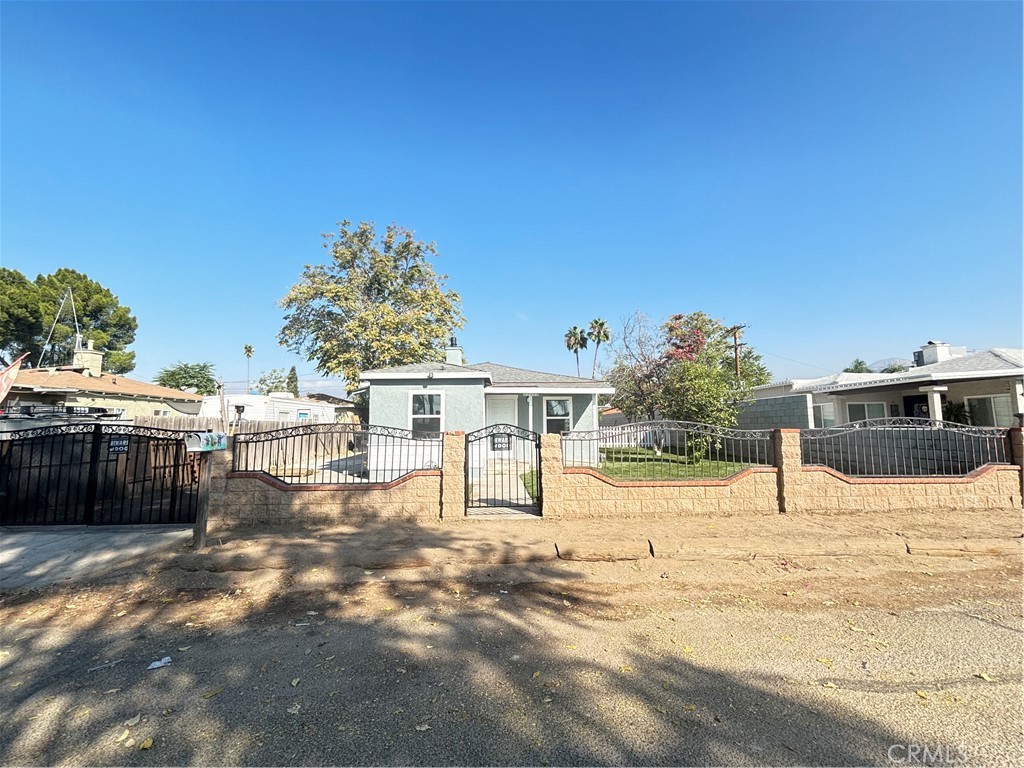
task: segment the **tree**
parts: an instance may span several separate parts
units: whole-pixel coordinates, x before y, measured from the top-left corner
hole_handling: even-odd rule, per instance
[[[595,344],[594,359],[592,370],[592,379],[596,379],[596,374],[598,358],[598,352],[601,344],[609,342],[611,337],[609,329],[606,321],[600,318],[596,318],[590,322],[587,334],[587,338]]]
[[[297,398],[300,396],[297,371],[294,365],[289,370],[286,381],[286,390],[292,393]]]
[[[25,353],[34,351],[29,340],[46,339],[38,299],[38,292],[34,284],[18,271],[0,267],[0,354],[4,359],[3,364],[6,366]],[[38,363],[38,353],[30,360],[34,364]]]
[[[283,368],[276,368],[262,373],[255,383],[253,387],[259,394],[267,395],[273,392],[283,392],[288,391],[288,382],[286,373]]]
[[[631,420],[654,420],[660,417],[731,427],[751,385],[769,382],[770,375],[756,352],[747,346],[741,359],[741,379],[736,378],[733,340],[733,329],[701,312],[674,315],[659,327],[638,311],[627,320],[615,343],[615,362],[608,379],[617,390],[611,402]]]
[[[250,369],[251,359],[254,353],[254,349],[252,345],[246,344],[243,348],[243,353],[247,360],[247,369],[246,392],[250,392],[250,379],[251,381]]]
[[[853,373],[871,373],[873,372],[863,359],[855,358],[848,367],[844,368],[842,372]]]
[[[278,337],[282,345],[316,363],[317,372],[343,375],[353,389],[357,384],[362,370],[444,359],[444,348],[450,335],[464,324],[459,293],[446,288],[447,275],[436,275],[429,260],[438,255],[436,244],[416,240],[411,230],[391,224],[379,238],[371,221],[353,227],[349,221],[338,222],[339,232],[324,234],[323,247],[331,253],[328,265],[306,265],[300,279],[280,302],[286,310],[284,326]]]
[[[580,377],[579,352],[587,347],[587,337],[585,332],[577,326],[572,326],[566,333],[564,337],[565,346],[569,351],[574,353],[576,358],[577,373],[577,377]]]
[[[62,268],[49,275],[39,275],[30,283],[21,272],[0,268],[0,349],[6,357],[17,357],[27,352],[33,365],[39,364],[47,337],[53,329],[46,360],[70,361],[75,341],[75,316],[84,339],[92,340],[96,349],[105,353],[103,366],[106,371],[118,374],[128,373],[135,368],[135,353],[126,351],[126,347],[134,342],[138,324],[129,307],[123,306],[112,292],[87,276],[72,269]],[[72,290],[75,310],[74,316],[67,305],[58,320],[58,311],[68,288]]]
[[[907,371],[908,367],[902,363],[894,362],[882,368],[881,373],[899,373]]]
[[[178,390],[194,389],[197,394],[206,395],[217,394],[217,384],[213,364],[209,362],[197,363],[176,362],[173,366],[160,370],[154,380],[156,384]]]

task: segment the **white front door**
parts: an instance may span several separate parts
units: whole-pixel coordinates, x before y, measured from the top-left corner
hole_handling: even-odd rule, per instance
[[[486,426],[498,424],[507,424],[517,426],[517,395],[510,395],[508,396],[491,396],[486,398]]]

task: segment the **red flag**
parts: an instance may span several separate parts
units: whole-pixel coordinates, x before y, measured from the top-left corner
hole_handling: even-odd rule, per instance
[[[4,400],[12,387],[15,380],[20,369],[21,363],[28,356],[27,352],[0,373],[0,404]]]

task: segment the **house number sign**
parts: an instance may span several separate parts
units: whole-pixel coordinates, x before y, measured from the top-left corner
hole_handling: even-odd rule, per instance
[[[111,436],[108,443],[108,454],[126,454],[129,452],[130,436]]]
[[[511,448],[511,436],[507,434],[495,434],[491,436],[491,449],[494,451],[509,451]]]

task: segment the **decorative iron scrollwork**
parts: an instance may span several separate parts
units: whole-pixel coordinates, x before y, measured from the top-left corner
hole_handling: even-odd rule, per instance
[[[995,427],[976,427],[952,422],[910,417],[890,417],[892,418],[873,419],[847,423],[831,427],[801,430],[801,439],[819,439],[871,429],[883,429],[892,428],[926,430],[940,430],[981,437],[1005,437],[1008,429]]]

